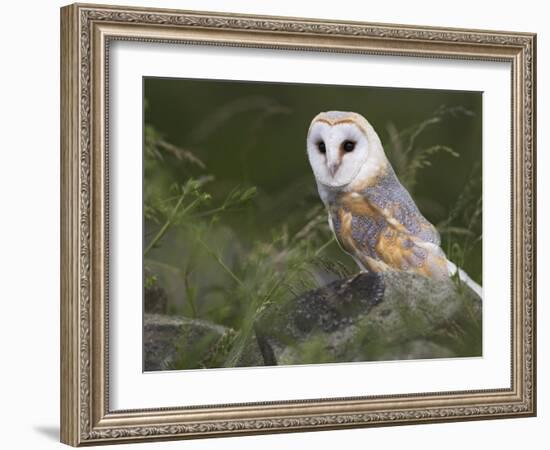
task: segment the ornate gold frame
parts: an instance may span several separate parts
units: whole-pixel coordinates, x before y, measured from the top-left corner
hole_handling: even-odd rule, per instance
[[[509,417],[534,416],[536,411],[535,320],[535,62],[536,38],[534,34],[332,21],[74,4],[61,9],[61,351],[61,441],[74,446],[119,442],[282,432]],[[108,360],[107,241],[108,199],[106,195],[108,151],[107,70],[109,43],[113,40],[128,40],[208,44],[213,45],[428,57],[508,61],[512,67],[512,359],[512,384],[509,389],[413,394],[395,396],[245,404],[240,405],[129,411],[110,411],[108,395]]]

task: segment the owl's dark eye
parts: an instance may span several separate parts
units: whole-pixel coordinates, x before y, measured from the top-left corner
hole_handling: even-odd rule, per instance
[[[356,143],[352,141],[348,140],[347,140],[343,142],[342,146],[345,152],[351,152],[354,150]]]
[[[326,146],[324,142],[323,141],[321,141],[317,143],[318,149],[322,154],[326,153]]]

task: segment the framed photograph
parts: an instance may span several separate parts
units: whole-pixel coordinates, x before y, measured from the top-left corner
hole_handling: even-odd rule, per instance
[[[456,29],[75,4],[61,9],[61,162],[62,166],[61,441],[71,445],[97,444],[528,416],[536,415],[535,282],[535,136],[536,35],[529,33]]]

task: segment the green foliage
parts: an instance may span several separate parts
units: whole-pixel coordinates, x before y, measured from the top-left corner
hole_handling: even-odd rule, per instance
[[[481,270],[470,269],[469,262],[476,261],[470,256],[480,249],[482,244],[482,203],[481,180],[481,169],[479,165],[475,165],[470,176],[469,180],[465,185],[463,190],[449,213],[448,217],[437,225],[440,232],[444,238],[443,246],[449,259],[455,263],[458,267],[465,268],[468,273],[473,274],[474,278],[478,283],[482,284],[482,274]],[[456,221],[465,225],[459,226],[455,225]],[[481,266],[481,261],[478,259],[477,263]]]
[[[150,275],[146,277],[144,283],[144,287],[145,289],[149,289],[157,285],[158,279],[159,278],[155,275]]]
[[[438,144],[425,145],[419,144],[419,138],[433,127],[439,125],[442,121],[462,115],[474,115],[471,111],[461,107],[451,107],[441,106],[429,117],[421,122],[401,130],[398,130],[392,122],[388,122],[387,129],[389,139],[385,146],[385,151],[400,181],[409,192],[413,194],[415,186],[418,182],[419,170],[424,168],[431,167],[433,156],[440,152],[445,153],[453,157],[457,158],[461,155],[450,146]]]
[[[186,336],[181,337],[179,358],[173,368],[233,367],[237,364],[254,330],[254,324],[271,305],[286,302],[307,291],[348,275],[356,270],[355,263],[338,247],[327,224],[326,213],[317,196],[311,174],[295,176],[295,181],[275,189],[266,184],[261,186],[251,182],[256,177],[250,160],[261,139],[263,130],[282,115],[288,115],[292,110],[274,101],[261,97],[251,97],[241,101],[227,102],[191,131],[186,145],[175,145],[151,124],[144,126],[144,262],[147,272],[155,274],[145,279],[145,283],[157,283],[166,289],[169,297],[169,310],[187,317],[202,319],[228,327],[228,331],[220,340],[208,336],[191,350],[186,344]],[[400,131],[392,124],[388,124],[389,142],[384,147],[402,183],[413,193],[420,184],[421,174],[426,173],[439,154],[455,159],[460,157],[460,152],[448,145],[422,142],[422,137],[449,117],[471,114],[465,108],[441,108],[425,121]],[[457,255],[457,263],[464,268],[480,238],[481,204],[472,215],[472,199],[478,194],[475,185],[467,192],[466,187],[449,214],[438,225],[451,258]],[[227,144],[220,151],[231,151],[241,159],[243,173],[220,176],[219,162],[210,161],[202,148],[210,137],[222,132],[236,117],[254,114],[245,140]],[[322,342],[313,341],[306,344],[305,353],[310,356],[307,362],[323,362]],[[426,324],[412,317],[408,324],[420,330]],[[369,332],[384,339],[383,332],[373,328]],[[462,224],[466,216],[469,224]]]
[[[482,214],[481,167],[480,163],[475,163],[462,190],[452,206],[448,211],[447,216],[436,224],[438,230],[442,237],[442,246],[448,258],[461,268],[465,268],[477,282],[482,283],[482,276],[479,258],[474,257],[481,254],[480,250],[482,235]],[[432,166],[438,153],[445,154],[453,158],[460,158],[460,152],[447,145],[421,142],[421,138],[434,127],[440,126],[442,122],[456,119],[462,116],[473,116],[474,112],[462,107],[454,107],[440,106],[429,118],[402,130],[397,130],[394,124],[390,122],[387,127],[389,139],[385,146],[385,150],[400,181],[415,198],[419,197],[415,195],[416,187],[420,180],[421,170]],[[442,205],[438,205],[440,209],[445,209]],[[478,264],[469,264],[474,261]]]
[[[329,344],[325,336],[319,334],[313,336],[307,340],[297,345],[291,355],[294,360],[299,360],[301,364],[311,364],[330,363],[334,362],[330,356],[326,349]],[[280,363],[285,364],[284,358]]]
[[[230,349],[230,347],[235,338],[235,331],[232,329],[228,329],[219,337],[213,333],[207,333],[199,337],[191,336],[190,331],[179,336],[176,346],[176,350],[177,358],[170,363],[169,369],[201,369],[215,367],[222,367]]]
[[[271,236],[264,241],[244,242],[238,239],[224,239],[221,243],[212,237],[227,230],[222,220],[247,208],[253,209],[257,190],[254,186],[234,186],[219,202],[207,189],[216,178],[206,172],[207,167],[189,151],[184,151],[166,142],[154,128],[146,126],[146,166],[149,170],[162,171],[167,157],[179,156],[181,163],[197,166],[205,171],[196,178],[189,178],[184,185],[175,184],[146,189],[144,209],[148,239],[144,248],[145,263],[149,270],[174,274],[183,280],[183,292],[187,307],[181,312],[190,317],[202,317],[238,330],[214,345],[210,338],[202,341],[191,354],[185,345],[186,335],[181,338],[180,348],[186,348],[174,368],[202,367],[205,363],[201,356],[207,349],[209,364],[232,366],[236,364],[259,316],[271,303],[285,301],[304,291],[319,285],[320,279],[330,273],[337,277],[350,273],[342,263],[332,261],[323,255],[325,249],[335,243],[326,223],[326,214],[319,205],[304,214],[302,227],[291,234],[286,224],[271,230]],[[154,255],[162,251],[168,234],[175,233],[183,238],[187,248],[181,250],[186,256],[181,267],[157,260]],[[214,264],[222,274],[219,286],[212,281],[206,290],[202,280],[210,281],[208,273],[197,273],[203,259],[207,259],[208,271],[212,272]],[[209,302],[208,289],[212,289],[216,301]],[[224,298],[222,306],[217,299],[220,295]],[[220,363],[220,354],[225,356]]]

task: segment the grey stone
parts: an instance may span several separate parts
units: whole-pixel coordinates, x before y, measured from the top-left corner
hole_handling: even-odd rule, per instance
[[[382,277],[375,274],[361,274],[350,279],[336,281],[322,288],[307,293],[284,306],[268,310],[256,325],[256,337],[266,365],[278,365],[440,358],[449,357],[481,356],[481,299],[465,285],[457,285],[454,280],[436,281],[421,276],[403,272],[388,272]]]
[[[152,371],[181,368],[194,369],[203,368],[207,365],[210,355],[214,353],[215,346],[220,344],[224,337],[230,335],[230,329],[203,320],[186,318],[184,317],[145,313],[144,318],[143,336],[144,344],[144,371]]]
[[[146,313],[144,317],[144,370],[188,369],[237,366],[244,367],[257,366],[441,358],[482,356],[481,318],[483,302],[475,293],[455,280],[437,281],[405,272],[388,272],[382,276],[371,273],[364,273],[348,279],[338,280],[285,302],[271,305],[257,319],[253,327],[244,334],[203,320]]]

